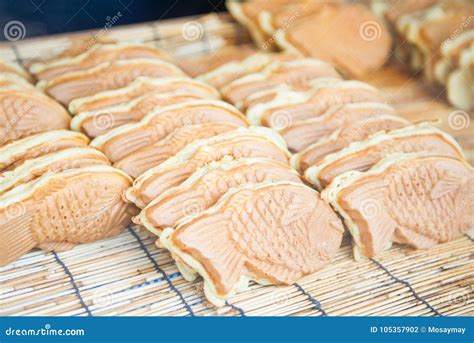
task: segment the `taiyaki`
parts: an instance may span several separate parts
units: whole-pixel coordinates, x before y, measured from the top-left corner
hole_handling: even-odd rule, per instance
[[[152,168],[158,165],[174,155],[188,144],[198,139],[203,139],[212,137],[225,132],[232,131],[240,126],[229,123],[214,123],[209,123],[193,125],[188,125],[178,128],[163,139],[149,146],[139,149],[115,162],[114,166],[124,171],[131,176],[135,178],[147,170]]]
[[[228,123],[240,126],[247,126],[248,124],[244,116],[232,106],[222,101],[206,100],[196,100],[175,105],[171,105],[152,112],[145,116],[140,122],[121,126],[110,131],[106,134],[95,138],[91,143],[92,146],[104,152],[113,163],[137,150],[148,146],[159,141],[178,128],[188,125],[200,124],[213,122],[216,123]]]
[[[305,0],[300,0],[296,1],[287,2],[283,7],[277,7],[271,6],[271,8],[266,8],[258,13],[258,19],[259,27],[266,33],[268,37],[274,37],[279,34],[282,34],[282,31],[286,30],[288,26],[292,25],[296,22],[320,10],[321,8],[330,4],[336,4],[342,2],[339,0],[327,0],[323,1]]]
[[[298,183],[302,182],[297,172],[286,164],[265,158],[245,158],[236,161],[217,163],[199,169],[180,185],[172,188],[162,194],[146,206],[141,212],[138,218],[139,223],[158,236],[165,227],[174,227],[180,219],[188,215],[195,215],[207,209],[217,202],[229,189],[248,184],[254,184],[266,182],[289,181]]]
[[[124,105],[119,105],[92,112],[83,112],[73,117],[70,124],[72,130],[81,131],[85,133],[88,137],[94,138],[107,132],[116,127],[126,124],[140,121],[143,117],[154,109],[187,101],[200,99],[199,97],[190,94],[174,93],[151,92],[137,98]]]
[[[0,90],[0,146],[10,141],[25,137],[37,133],[57,129],[65,129],[69,127],[70,117],[66,110],[58,103],[40,92],[24,89],[22,90]]]
[[[165,52],[158,48],[142,44],[117,44],[95,45],[85,52],[79,55],[72,57],[67,57],[48,63],[35,63],[28,69],[40,80],[49,80],[69,72],[84,70],[94,67],[102,63],[107,62],[140,58],[144,58],[159,59],[169,61],[171,57]]]
[[[198,169],[218,161],[231,161],[235,159],[254,157],[262,157],[269,158],[282,163],[287,163],[290,155],[282,138],[277,133],[270,129],[259,127],[253,127],[249,129],[242,128],[207,139],[197,141],[188,145],[174,156],[157,166],[145,172],[134,181],[133,187],[128,190],[125,195],[128,200],[134,202],[138,207],[142,208],[171,187],[179,185],[191,176]]]
[[[333,106],[321,116],[305,120],[292,123],[286,127],[284,122],[282,122],[283,126],[279,131],[287,143],[289,150],[299,152],[311,144],[328,135],[340,128],[344,127],[350,123],[365,119],[376,118],[381,115],[395,115],[395,110],[391,106],[379,103],[351,103]]]
[[[71,169],[97,165],[110,165],[110,162],[104,154],[97,150],[89,147],[79,147],[75,148],[65,149],[26,161],[14,169],[0,174],[0,195],[20,184],[28,182],[40,176],[49,171],[56,172]]]
[[[87,137],[80,133],[64,130],[53,130],[42,133],[40,133],[14,141],[1,147],[0,148],[0,173],[14,169],[23,163],[27,160],[36,158],[48,154],[65,149],[77,147],[83,147],[88,145],[89,141]]]
[[[49,52],[48,56],[40,59],[42,63],[48,63],[68,57],[73,57],[83,53],[97,45],[116,44],[117,40],[111,37],[106,34],[99,37],[96,35],[82,34],[77,36],[77,35],[65,37],[58,46],[54,46]]]
[[[338,78],[340,76],[333,66],[328,63],[314,59],[300,59],[289,61],[280,61],[274,62],[265,67],[261,72],[247,75],[234,81],[222,88],[221,92],[224,99],[235,105],[241,109],[242,102],[249,96],[257,92],[276,87],[282,84],[287,84],[297,86],[304,86],[311,80],[321,78]]]
[[[305,179],[319,189],[326,187],[335,177],[345,172],[353,170],[361,171],[365,171],[382,159],[394,153],[431,152],[450,157],[464,159],[464,155],[460,146],[452,137],[440,130],[424,123],[420,124],[414,125],[386,133],[382,132],[374,135],[365,141],[353,143],[346,148],[338,152],[326,156],[323,160],[307,169],[305,172]]]
[[[474,221],[472,209],[474,208],[474,170],[465,161],[449,157],[418,153],[413,154],[395,154],[382,160],[367,172],[349,172],[335,178],[322,194],[323,198],[331,203],[343,218],[354,239],[354,254],[356,259],[371,258],[390,247],[392,242],[405,244],[418,249],[428,249],[439,243],[455,239],[463,234],[474,235]]]
[[[169,250],[175,258],[183,261],[204,278],[204,289],[207,299],[217,306],[223,306],[227,298],[235,293],[246,289],[250,279],[262,284],[291,284],[299,280],[303,276],[320,270],[332,260],[340,246],[344,230],[340,220],[330,207],[322,200],[317,192],[302,184],[289,182],[275,182],[245,186],[229,191],[212,207],[198,215],[185,217],[178,225],[176,229],[167,228],[160,237],[160,242]]]
[[[373,15],[369,9],[362,4],[347,4],[336,6],[325,6],[313,14],[304,18],[290,26],[280,34],[275,37],[278,44],[283,50],[293,52],[299,51],[305,55],[327,61],[335,65],[344,75],[356,78],[368,73],[380,69],[389,57],[392,43],[391,36],[383,22]]]
[[[331,135],[323,137],[315,143],[310,145],[297,154],[292,155],[291,163],[294,168],[302,172],[311,166],[317,164],[326,156],[336,152],[348,146],[352,143],[366,140],[370,136],[380,131],[390,131],[412,124],[407,120],[397,116],[380,114],[376,116],[366,118],[351,122],[334,131]]]
[[[117,234],[131,222],[131,218],[136,212],[133,205],[123,202],[121,193],[131,185],[131,179],[124,173],[110,166],[93,166],[76,169],[72,169],[57,173],[47,173],[35,180],[18,186],[0,196],[0,265],[5,265],[14,261],[32,249],[38,247],[46,251],[60,251],[72,248],[75,244],[91,242]]]
[[[72,100],[88,96],[94,95],[102,91],[111,90],[123,87],[129,84],[140,76],[145,76],[158,78],[162,77],[185,76],[185,74],[176,66],[158,59],[130,59],[130,60],[107,62],[86,70],[67,73],[57,77],[49,81],[39,81],[38,86],[61,103],[67,106]]]
[[[448,75],[446,83],[447,93],[447,97],[450,102],[457,107],[465,110],[466,111],[474,111],[474,89],[472,86],[474,83],[474,43],[470,48],[466,50],[461,57],[461,62],[459,67]]]
[[[28,82],[32,83],[33,79],[31,75],[19,64],[9,60],[3,59],[0,58],[0,73],[12,73],[22,78]]]
[[[437,82],[444,85],[447,81],[449,74],[466,62],[469,55],[473,58],[474,54],[474,29],[472,29],[461,33],[453,39],[448,39],[443,42],[439,48],[442,58],[435,62],[433,73]]]
[[[216,89],[202,82],[197,81],[190,78],[178,77],[166,77],[158,79],[154,79],[147,77],[141,76],[125,87],[114,90],[101,92],[95,95],[74,100],[70,103],[69,108],[70,113],[75,114],[83,112],[88,112],[106,109],[113,106],[126,104],[135,99],[148,93],[170,93],[194,95],[201,98],[216,99],[220,99],[220,94]]]
[[[258,51],[251,45],[229,45],[223,47],[218,50],[214,51],[210,54],[207,53],[197,57],[194,55],[182,58],[177,61],[178,65],[185,73],[191,77],[196,77],[200,75],[205,74],[227,63],[234,62],[238,62],[243,60],[251,55],[255,54]]]
[[[295,54],[277,53],[261,53],[261,52],[252,55],[241,61],[237,61],[226,63],[207,73],[198,76],[197,79],[209,84],[218,89],[220,89],[233,81],[246,75],[258,72],[271,63],[277,61],[283,61],[292,60],[296,58]]]
[[[262,0],[246,1],[226,0],[226,6],[229,12],[242,26],[246,28],[257,47],[263,50],[276,50],[274,33],[267,34],[259,24],[259,15],[261,12],[266,10],[276,12],[283,11],[286,6],[288,6],[289,2],[284,0],[271,0],[273,1]],[[289,3],[298,3],[301,1],[294,0]]]
[[[322,115],[333,106],[350,103],[367,102],[375,102],[384,103],[383,95],[375,88],[365,83],[357,81],[347,81],[330,78],[328,79],[318,79],[313,81],[309,90],[304,91],[289,95],[290,93],[283,91],[278,92],[278,95],[268,102],[258,103],[247,109],[247,116],[252,124],[258,124],[281,129],[289,126],[294,122],[314,118]]]

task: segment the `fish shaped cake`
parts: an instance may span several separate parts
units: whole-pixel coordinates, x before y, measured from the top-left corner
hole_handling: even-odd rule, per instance
[[[291,159],[291,163],[294,168],[302,172],[311,166],[317,164],[324,159],[327,155],[340,151],[354,142],[363,141],[379,131],[389,131],[411,125],[410,121],[397,116],[381,114],[372,118],[371,117],[351,122],[343,126],[328,136],[325,136],[315,143],[310,145],[298,153],[293,155]]]
[[[1,147],[0,148],[0,173],[14,169],[26,161],[26,160],[33,159],[58,151],[65,149],[77,147],[86,147],[89,143],[89,139],[84,135],[80,133],[64,130],[53,130],[46,132],[37,134],[14,141]]]
[[[140,121],[144,116],[156,108],[176,104],[187,101],[200,99],[199,97],[190,94],[174,93],[151,92],[135,99],[124,105],[119,105],[91,112],[83,112],[73,117],[70,125],[72,130],[84,132],[88,137],[93,138],[106,133],[116,127],[126,124]]]
[[[259,24],[259,14],[265,10],[278,12],[283,10],[288,5],[289,1],[279,0],[268,1],[264,0],[262,1],[256,0],[244,2],[240,1],[231,0],[226,2],[226,6],[229,12],[242,26],[246,28],[255,44],[262,50],[276,50],[275,41],[275,37],[272,37],[273,33],[267,34]],[[300,1],[294,0],[289,3],[300,3]],[[297,10],[298,15],[301,14]]]
[[[347,104],[337,105],[330,108],[322,115],[318,117],[292,123],[286,127],[283,126],[279,131],[287,143],[289,149],[296,152],[300,151],[322,138],[331,134],[338,129],[344,127],[350,123],[365,119],[376,118],[381,115],[395,115],[395,110],[391,106],[379,103],[349,103]]]
[[[15,169],[0,174],[0,195],[19,185],[30,181],[37,178],[47,172],[59,172],[65,170],[97,165],[110,165],[110,162],[104,154],[97,150],[89,147],[72,148],[65,149],[36,158],[27,160]]]
[[[267,182],[288,181],[298,183],[302,182],[297,172],[286,164],[265,158],[245,158],[239,160],[213,164],[199,169],[180,185],[172,188],[162,194],[150,203],[143,209],[138,217],[139,223],[158,236],[166,227],[175,227],[178,221],[186,216],[199,214],[213,205],[230,189],[243,185]]]
[[[70,117],[66,110],[58,103],[52,99],[37,91],[33,91],[24,89],[20,90],[0,90],[0,146],[10,141],[22,138],[33,134],[50,130],[61,129],[65,129],[69,127]]]
[[[404,244],[416,249],[428,249],[439,243],[450,241],[464,234],[474,235],[474,221],[472,209],[474,208],[474,169],[463,160],[433,154],[413,153],[411,154],[395,154],[382,160],[367,172],[349,172],[339,176],[326,188],[321,196],[337,210],[344,220],[354,239],[354,255],[356,259],[372,258],[390,247],[393,242]]]
[[[241,61],[237,61],[226,63],[209,72],[197,77],[197,79],[211,85],[219,90],[233,81],[246,75],[258,72],[271,63],[277,61],[286,61],[295,59],[297,56],[292,54],[280,53],[264,53],[261,52],[254,54]]]
[[[75,244],[93,242],[119,233],[130,224],[132,216],[136,214],[136,209],[130,204],[122,201],[121,193],[131,185],[131,179],[124,173],[110,166],[93,166],[76,169],[71,169],[57,173],[46,173],[41,177],[28,183],[22,184],[0,196],[0,265],[5,265],[14,261],[35,247],[48,251],[61,251],[72,248]]]
[[[461,58],[462,59],[459,67],[448,75],[446,83],[447,95],[448,101],[457,107],[465,110],[466,111],[474,111],[474,90],[472,86],[474,82],[474,43],[470,48],[466,49]]]
[[[388,59],[392,43],[391,35],[383,22],[376,17],[364,4],[345,4],[336,6],[325,6],[318,11],[298,21],[275,37],[278,45],[285,51],[302,53],[303,55],[321,59],[332,63],[346,76],[356,78],[380,69]]]
[[[203,277],[206,298],[215,306],[222,306],[231,295],[246,289],[250,280],[263,284],[293,284],[303,276],[320,270],[332,260],[340,246],[344,229],[340,220],[331,208],[322,200],[317,192],[300,183],[283,182],[243,186],[227,192],[215,205],[198,215],[185,217],[178,225],[176,229],[166,228],[160,237],[161,244],[171,251],[174,258],[183,261]]]
[[[448,39],[442,43],[439,49],[442,57],[434,63],[433,72],[436,81],[441,84],[446,84],[449,74],[462,65],[468,54],[472,54],[474,43],[474,29],[472,29],[461,33],[453,39]]]
[[[49,63],[69,57],[73,57],[81,54],[87,51],[97,45],[112,45],[117,43],[117,40],[113,38],[106,34],[99,37],[97,35],[85,34],[81,34],[79,35],[69,36],[62,39],[61,44],[52,48],[48,53],[47,57],[43,58],[43,57],[39,60],[43,63]],[[33,65],[34,63],[30,64]]]
[[[230,161],[243,158],[256,157],[263,157],[287,164],[290,156],[283,139],[277,133],[270,129],[259,127],[253,127],[249,129],[242,128],[207,139],[197,141],[188,145],[175,155],[159,165],[141,174],[134,182],[133,187],[126,192],[125,198],[142,208],[171,187],[181,184],[200,168],[221,161]]]
[[[282,33],[278,30],[285,30],[289,25],[294,24],[296,20],[300,20],[315,13],[325,6],[332,4],[340,3],[340,0],[330,0],[321,2],[312,0],[298,0],[296,1],[287,2],[282,8],[273,6],[270,8],[266,8],[258,13],[258,22],[261,29],[266,33],[268,37],[272,37]]]
[[[232,62],[238,62],[258,52],[257,51],[254,46],[250,45],[231,45],[225,46],[216,51],[211,54],[204,54],[201,56],[193,56],[181,58],[177,61],[178,65],[185,73],[191,77],[196,77],[212,71],[225,64]]]
[[[95,67],[86,70],[67,73],[57,77],[49,81],[40,81],[37,86],[42,89],[51,96],[61,103],[66,106],[73,100],[79,98],[94,95],[102,91],[111,90],[123,87],[129,84],[140,76],[146,76],[155,78],[185,76],[185,74],[176,66],[158,59],[132,59],[128,60],[103,63]]]
[[[209,138],[236,129],[240,127],[234,124],[217,122],[219,123],[209,123],[193,125],[188,125],[178,128],[163,139],[149,146],[137,150],[114,163],[114,167],[121,169],[134,178],[136,178],[147,170],[156,166],[173,156],[187,145],[199,139]]]
[[[305,85],[311,80],[321,78],[338,78],[340,76],[333,66],[328,63],[314,59],[301,59],[289,61],[274,62],[265,67],[261,72],[247,75],[234,81],[222,88],[221,92],[225,100],[235,105],[236,107],[241,108],[243,101],[249,96],[257,92],[262,91],[276,87],[282,84],[287,84],[296,86]]]
[[[271,101],[258,103],[253,106],[248,108],[246,114],[252,124],[261,125],[282,129],[291,126],[292,123],[321,116],[333,106],[351,103],[370,102],[384,103],[384,97],[377,89],[365,83],[357,81],[346,81],[330,78],[332,79],[318,79],[313,81],[309,90],[304,91],[289,96],[285,91],[280,91]]]
[[[20,77],[30,83],[32,83],[33,79],[31,75],[19,64],[9,60],[3,59],[0,58],[0,73],[12,73]]]
[[[92,146],[104,152],[108,157],[114,163],[137,150],[151,145],[161,140],[178,128],[189,125],[208,123],[228,123],[240,126],[247,126],[248,122],[244,116],[232,106],[222,101],[206,100],[196,100],[175,105],[171,105],[152,112],[145,116],[139,123],[129,124],[114,129],[105,134],[94,139],[91,143]]]
[[[365,171],[382,159],[394,153],[431,152],[441,155],[455,158],[464,159],[464,155],[460,146],[451,136],[438,129],[424,123],[418,125],[414,125],[392,131],[388,133],[381,132],[372,136],[368,140],[353,143],[346,148],[338,152],[326,156],[323,160],[307,169],[305,172],[305,179],[319,189],[326,187],[335,177],[345,172],[353,170],[360,171]]]
[[[89,69],[105,62],[141,58],[160,59],[158,60],[170,61],[170,56],[162,50],[155,47],[143,44],[137,44],[123,43],[121,44],[116,44],[96,45],[92,47],[87,51],[74,57],[67,57],[47,63],[35,63],[28,69],[40,80],[51,80],[61,75],[71,72]]]
[[[220,99],[220,94],[216,89],[204,83],[189,78],[181,77],[166,77],[155,79],[149,77],[141,76],[126,86],[115,90],[101,92],[91,96],[73,100],[69,105],[69,112],[73,114],[78,114],[84,112],[89,112],[106,109],[118,105],[124,105],[135,99],[148,93],[171,93],[192,95],[201,98],[216,99]]]

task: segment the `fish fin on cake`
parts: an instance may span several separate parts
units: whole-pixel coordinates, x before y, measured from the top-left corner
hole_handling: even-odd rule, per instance
[[[417,249],[427,249],[431,248],[439,242],[435,239],[416,231],[409,229],[398,226],[395,231],[394,235],[398,243],[408,245]],[[409,234],[407,231],[409,230]]]
[[[44,251],[49,252],[53,251],[56,252],[60,252],[69,250],[75,247],[77,244],[69,242],[43,242],[38,245],[39,248]]]
[[[247,263],[247,267],[250,272],[259,276],[256,281],[263,284],[270,282],[270,283],[283,284],[289,285],[295,282],[302,277],[302,272],[297,270],[293,270],[283,265],[267,263],[267,262],[260,260],[253,260]]]
[[[430,196],[432,200],[438,199],[446,195],[455,193],[464,182],[463,178],[461,176],[450,173],[446,173],[444,176],[437,181],[432,189],[431,188]]]

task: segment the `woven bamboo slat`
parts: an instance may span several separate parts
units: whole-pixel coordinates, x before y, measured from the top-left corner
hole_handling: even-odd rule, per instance
[[[281,287],[252,285],[248,291],[232,297],[226,306],[218,309],[210,307],[204,298],[201,279],[189,284],[183,279],[168,252],[156,247],[152,238],[138,228],[131,227],[120,235],[103,241],[78,246],[72,250],[55,254],[33,251],[8,266],[0,268],[0,315],[127,316],[166,316],[211,315],[283,316],[414,315],[474,315],[474,243],[470,238],[464,237],[438,246],[428,251],[419,251],[397,246],[373,260],[357,262],[352,259],[350,239],[346,237],[341,248],[333,262],[323,270],[304,278],[294,285]],[[192,17],[127,26],[116,26],[107,31],[108,36],[122,40],[140,39],[157,45],[169,51],[177,58],[210,53],[225,45],[249,43],[247,34],[225,14],[212,14],[201,17]],[[412,78],[397,66],[391,65],[363,79],[385,92],[388,102],[394,105],[401,115],[413,121],[438,120],[437,125],[454,136],[462,145],[471,163],[474,159],[474,129],[471,123],[472,115],[453,109],[444,102],[444,94],[428,89],[416,78]],[[50,51],[66,44],[68,34],[0,44],[0,58],[10,58],[24,63],[47,55]],[[197,40],[185,40],[182,33],[183,25],[190,22],[197,23],[203,29]]]

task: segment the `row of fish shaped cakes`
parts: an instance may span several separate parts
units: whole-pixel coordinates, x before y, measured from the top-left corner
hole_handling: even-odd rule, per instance
[[[240,106],[244,111],[251,124],[272,127],[281,133],[293,153],[290,164],[304,175],[305,181],[322,192],[326,187],[330,188],[347,173],[358,172],[370,172],[373,166],[394,154],[404,153],[425,154],[434,154],[450,161],[460,161],[469,174],[471,169],[465,161],[462,149],[452,137],[428,123],[414,124],[396,114],[395,109],[386,103],[384,94],[368,84],[350,80],[343,80],[332,75],[305,79],[303,83],[294,82],[299,68],[279,68],[291,75],[292,70],[296,73],[285,80],[285,73],[278,76],[280,84],[274,87],[271,83],[276,74],[265,72],[265,67],[258,72],[235,80],[221,89],[224,98]],[[455,238],[469,230],[465,220],[459,219],[460,212],[455,216],[451,216],[454,224],[449,228],[434,230],[436,238],[431,237],[431,242],[437,243]],[[467,181],[458,179],[447,196],[451,200],[456,198],[456,192]],[[295,60],[274,62],[270,69],[277,70],[276,64],[296,65]],[[375,253],[369,254],[359,253],[360,249],[356,246],[356,256],[373,257]],[[416,248],[422,247],[399,238],[398,242],[408,244]],[[431,230],[428,219],[425,223],[419,223],[420,227]],[[349,228],[350,220],[348,214],[342,216]],[[351,230],[357,243],[358,230]],[[381,212],[387,213],[381,202],[378,207],[383,208]],[[333,208],[338,209],[336,202],[332,201]],[[468,203],[469,198],[460,202],[464,204]],[[441,210],[437,215],[444,215]],[[414,166],[413,175],[417,172]],[[324,199],[329,202],[327,195]]]
[[[225,100],[233,104],[244,112],[251,124],[271,127],[279,132],[285,139],[291,152],[298,152],[332,133],[336,129],[349,122],[355,122],[363,119],[372,120],[371,126],[378,125],[390,130],[398,119],[402,123],[408,123],[401,118],[396,118],[394,109],[386,103],[384,94],[368,84],[352,80],[343,80],[337,71],[331,64],[315,59],[303,59],[287,54],[269,54],[257,53],[242,60],[229,62],[197,78],[217,87]],[[226,83],[219,83],[224,78]]]
[[[0,60],[0,146],[14,140],[29,136],[29,135],[55,129],[65,129],[69,127],[70,117],[66,110],[58,103],[37,89],[33,84],[33,78],[23,67],[12,61],[4,60]]]
[[[0,147],[0,265],[5,265],[14,261],[35,247],[47,251],[61,251],[69,249],[78,244],[92,242],[118,234],[131,223],[131,217],[137,214],[136,207],[122,199],[122,193],[132,185],[132,178],[112,165],[104,154],[88,145],[89,139],[81,133],[64,130],[53,130],[36,134],[17,140]]]
[[[250,280],[265,284],[292,284],[303,276],[323,268],[333,257],[341,244],[343,229],[341,222],[329,205],[322,201],[318,193],[304,184],[296,171],[288,165],[289,153],[282,138],[271,129],[258,127],[244,128],[240,128],[205,139],[195,140],[166,161],[140,175],[125,194],[125,198],[143,209],[134,221],[159,237],[159,245],[170,250],[183,276],[188,280],[194,280],[200,274],[205,280],[205,294],[209,301],[217,306],[223,306],[227,298],[237,292],[245,290]]]
[[[124,194],[124,198],[143,210],[133,220],[164,240],[160,245],[170,250],[184,276],[189,280],[193,279],[199,274],[205,278],[207,298],[215,305],[222,306],[230,295],[242,289],[250,279],[266,283],[292,283],[304,275],[322,268],[335,254],[341,242],[343,229],[340,220],[328,205],[322,201],[318,193],[304,185],[299,174],[289,165],[290,154],[282,137],[270,128],[252,127],[242,113],[234,107],[222,101],[209,99],[190,100],[158,107],[147,113],[140,121],[116,127],[92,140],[91,145],[106,154],[115,166],[136,178],[132,186]],[[246,244],[225,234],[223,238],[227,246],[224,251],[214,252],[199,239],[192,243],[203,253],[221,253],[210,260],[199,259],[200,253],[189,253],[177,247],[190,237],[186,232],[192,232],[200,224],[190,225],[201,216],[214,211],[235,215],[248,213],[247,218],[263,221],[256,225],[269,237],[276,235],[281,249],[293,250],[302,256],[296,260],[285,258],[286,268],[279,268],[276,245],[266,245],[264,239],[259,249],[271,255],[265,262],[253,258],[252,251],[259,242],[252,243],[247,252],[240,253],[236,244]],[[229,217],[228,227],[236,225],[243,234],[252,227],[248,223]],[[253,203],[268,204],[269,208],[262,214],[250,213],[247,204]],[[242,263],[239,269],[221,263],[235,263],[222,255],[232,252]],[[214,267],[219,263],[221,267],[221,273],[210,275],[203,271]],[[201,227],[203,238],[212,233],[210,229],[223,228],[219,225],[215,227]],[[231,209],[228,205],[219,205],[234,192]],[[323,219],[320,226],[310,225],[320,215]],[[241,206],[235,207],[236,199],[246,199]],[[82,101],[81,106],[101,99],[101,95],[89,102]],[[282,235],[286,230],[291,238],[289,243]],[[255,268],[247,269],[243,267],[254,262]],[[308,209],[303,208],[308,199],[312,199]],[[188,229],[179,226],[186,219]],[[294,203],[292,211],[288,210],[289,203]],[[110,93],[109,101],[118,95]]]

